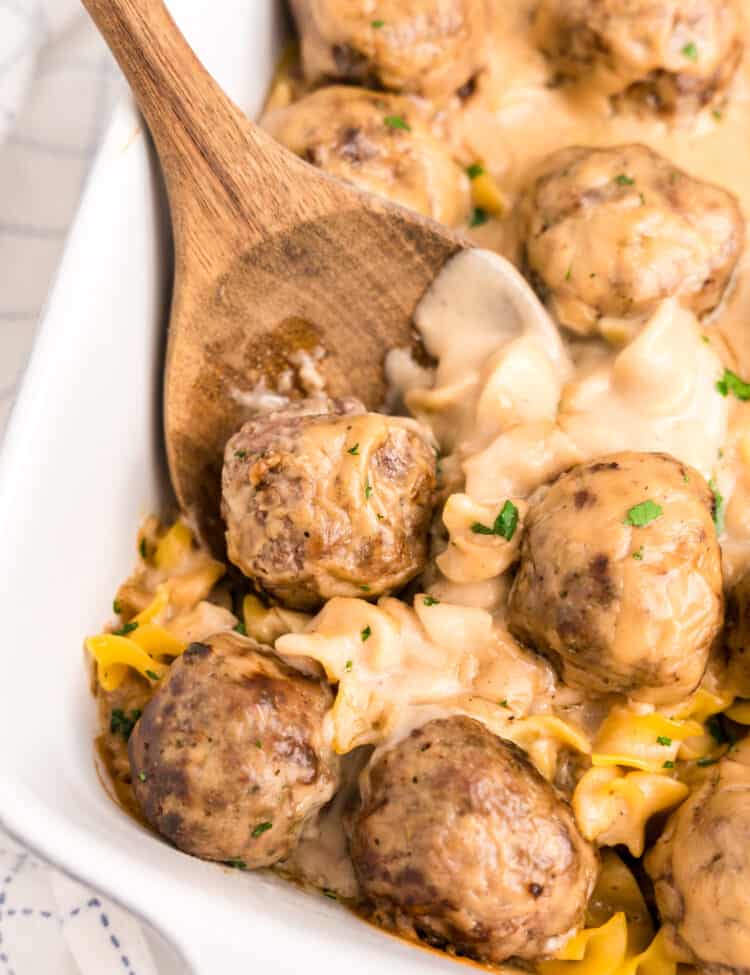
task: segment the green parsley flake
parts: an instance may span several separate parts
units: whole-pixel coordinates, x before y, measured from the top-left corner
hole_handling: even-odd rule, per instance
[[[682,48],[682,54],[688,59],[694,62],[697,62],[699,56],[698,49],[695,43],[691,41]]]
[[[141,557],[145,560],[147,557],[147,547],[146,538],[141,538],[139,545],[139,552]]]
[[[628,510],[624,523],[636,527],[644,527],[660,517],[663,513],[663,508],[649,499],[634,506]]]
[[[713,111],[712,109],[712,116],[713,116],[715,120],[720,121],[723,119],[723,115],[722,111],[718,109],[714,109]]]
[[[234,456],[239,459],[242,460],[246,459],[247,455],[247,451],[243,449],[235,450]]]
[[[573,263],[572,260],[568,267],[565,277],[565,281],[570,281],[572,277],[572,273]]]
[[[234,869],[243,870],[247,870],[247,864],[241,859],[237,858],[233,858],[225,862],[227,866]]]
[[[124,624],[124,625],[113,631],[112,635],[119,636],[125,636],[139,628],[139,624],[137,621],[133,621]]]
[[[637,551],[633,553],[632,558],[639,561],[643,560],[643,545]]]
[[[423,601],[425,606],[431,607],[429,606],[439,605],[440,600],[429,595],[426,595]]]
[[[706,757],[699,759],[696,763],[698,767],[706,767],[711,766],[717,763],[717,759]]]
[[[674,769],[675,767],[675,762],[670,760],[665,762],[664,761],[663,768],[668,769]]]
[[[347,672],[351,672],[353,667],[353,661],[351,660],[347,660],[345,664],[345,671]]]
[[[373,489],[368,479],[365,486],[365,497],[369,499],[373,493]]]
[[[368,585],[364,584],[359,586],[359,590],[366,592],[370,592],[372,588]]]
[[[147,778],[146,773],[142,771],[138,774],[138,777],[141,782],[145,782]]]
[[[397,130],[411,131],[411,127],[407,121],[401,115],[396,115],[392,116],[386,116],[384,120],[386,126],[392,129]]]
[[[489,215],[485,209],[481,207],[475,207],[472,211],[469,223],[469,226],[473,228],[486,224],[489,220]]]
[[[380,29],[385,26],[385,21],[381,19],[376,19],[371,22],[372,28],[376,29]]]
[[[710,345],[711,341],[709,336],[704,334],[703,336],[702,334],[702,340],[705,344]]]
[[[713,495],[714,501],[712,515],[713,520],[716,527],[717,535],[721,535],[724,530],[724,504],[725,500],[723,496],[720,492],[713,477],[708,483]]]
[[[750,383],[746,382],[729,369],[725,369],[723,376],[716,384],[716,390],[725,398],[730,391],[734,396],[742,401],[750,400]]]
[[[122,709],[112,709],[110,720],[110,732],[113,734],[120,734],[127,742],[137,721],[141,716],[143,712],[139,709],[132,710],[128,716]]]
[[[235,632],[239,633],[240,635],[247,636],[247,631],[245,622],[240,622],[233,628]]]
[[[116,598],[113,602],[113,610],[116,615],[121,615],[122,611],[122,605]]]
[[[507,699],[503,699],[500,703],[499,701],[499,706],[506,709],[509,709],[509,705]]]
[[[258,838],[264,833],[271,829],[273,824],[270,822],[264,822],[259,824],[253,829],[251,834],[252,838]]]
[[[154,681],[159,681],[160,679],[159,675],[154,672],[155,671],[150,670],[146,670],[145,672],[147,677]]]
[[[628,186],[632,186],[635,184],[635,180],[624,173],[620,173],[615,179],[615,183],[620,186],[624,187]]]
[[[359,452],[359,443],[357,443],[351,448],[347,450],[347,453],[353,456],[357,456]]]
[[[371,636],[372,632],[370,625],[367,625],[361,632],[361,636],[362,642],[366,642]]]
[[[322,892],[324,896],[330,899],[338,900],[337,893],[332,890],[328,889],[324,889]]]
[[[507,541],[511,541],[515,533],[518,524],[519,516],[518,508],[508,499],[504,504],[500,512],[491,527],[478,522],[471,524],[471,531],[476,534],[487,535],[494,535],[502,537]]]
[[[256,748],[257,748],[262,750],[263,746],[262,741],[259,739],[254,742]]]
[[[670,747],[672,744],[672,739],[667,736],[658,736],[656,740],[658,744],[664,747]]]
[[[485,174],[485,168],[479,163],[475,163],[467,168],[467,174],[471,180],[473,180]]]

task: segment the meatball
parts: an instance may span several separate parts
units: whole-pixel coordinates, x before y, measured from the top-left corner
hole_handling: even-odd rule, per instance
[[[573,147],[552,154],[544,161],[540,175],[522,198],[519,208],[519,223],[525,262],[533,283],[559,323],[580,334],[595,334],[603,318],[636,319],[652,313],[660,301],[676,295],[698,317],[709,312],[721,301],[744,244],[744,221],[735,196],[720,187],[695,179],[644,145],[636,144],[603,149]]]
[[[750,571],[738,581],[730,592],[727,604],[726,623],[726,642],[728,654],[728,677],[729,683],[740,697],[750,698]]]
[[[619,692],[656,704],[677,702],[696,689],[706,668],[710,646],[721,627],[723,612],[721,556],[713,521],[714,497],[701,474],[666,454],[623,452],[578,466],[532,497],[521,547],[521,564],[509,597],[509,626],[515,636],[557,661],[567,684],[596,693]]]
[[[145,708],[129,739],[129,755],[136,798],[148,822],[181,850],[205,859],[238,862],[251,869],[271,865],[291,853],[305,824],[333,795],[339,783],[339,761],[323,737],[323,720],[334,699],[328,686],[294,672],[257,643],[235,633],[214,636],[206,643],[193,643],[172,665],[163,684]]]
[[[227,444],[224,463],[222,508],[226,520],[229,557],[255,585],[293,609],[312,610],[333,596],[378,596],[399,588],[420,572],[426,563],[427,541],[436,476],[436,454],[422,429],[412,420],[364,412],[360,404],[358,413],[320,412],[324,407],[308,407],[319,412],[305,413],[305,407],[267,414],[247,423]]]
[[[377,758],[362,777],[362,804],[351,826],[351,855],[363,892],[374,905],[379,921],[408,935],[485,962],[498,963],[512,957],[533,960],[553,952],[581,925],[597,871],[596,855],[579,833],[571,810],[516,745],[496,737],[481,724],[464,716],[432,721]]]
[[[703,975],[748,975],[750,971],[750,887],[747,882],[750,871],[750,767],[729,756],[712,768],[705,781],[671,816],[662,835],[646,859],[646,868],[654,883],[656,900],[668,943],[680,960],[698,965]]]
[[[269,113],[262,123],[274,138],[296,154],[328,173],[448,225],[465,223],[470,203],[470,190],[468,176],[451,157],[448,148],[436,139],[408,99],[348,87],[333,87],[320,90],[287,107]]]
[[[377,5],[363,3],[359,0],[292,0],[291,4],[301,37],[303,66],[306,77],[313,82],[337,79],[435,98],[451,95],[471,80],[484,63],[488,24],[486,0],[378,0]]]
[[[743,49],[741,20],[735,0],[542,0],[535,15],[535,32],[539,46],[550,58],[560,78],[583,82],[607,95],[635,100],[657,111],[670,113],[680,110],[696,110],[710,101],[727,87],[739,63]]]

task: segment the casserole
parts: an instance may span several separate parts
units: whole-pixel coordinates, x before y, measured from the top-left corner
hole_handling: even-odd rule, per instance
[[[5,828],[41,856],[131,909],[167,938],[183,956],[183,968],[203,975],[245,971],[249,962],[266,971],[285,972],[326,965],[328,972],[448,970],[453,963],[380,935],[337,905],[305,894],[269,875],[249,875],[203,863],[171,849],[128,817],[106,794],[97,778],[92,745],[95,715],[79,647],[81,634],[94,631],[122,569],[132,557],[129,533],[113,538],[93,526],[136,523],[146,512],[159,509],[170,494],[162,452],[160,389],[170,270],[168,220],[156,164],[130,101],[119,106],[94,168],[47,307],[29,368],[11,419],[0,460],[0,537],[3,541],[0,605],[6,626],[3,654],[6,676],[0,688],[0,817]],[[247,112],[258,112],[285,32],[280,4],[271,0],[222,0],[207,7],[196,0],[181,0],[172,11],[208,68]]]

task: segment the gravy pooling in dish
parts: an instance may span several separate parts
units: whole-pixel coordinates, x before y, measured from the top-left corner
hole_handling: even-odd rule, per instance
[[[274,395],[227,444],[222,492],[231,572],[197,545],[184,518],[167,528],[150,518],[139,532],[139,565],[114,599],[117,623],[90,640],[102,726],[99,746],[120,793],[130,785],[150,824],[185,851],[243,869],[265,866],[351,904],[384,926],[431,946],[491,964],[523,964],[543,975],[675,975],[678,963],[709,975],[747,975],[750,909],[744,890],[749,845],[742,798],[750,788],[745,731],[750,722],[746,584],[750,567],[750,269],[744,231],[750,200],[749,2],[621,0],[409,0],[295,0],[301,51],[284,59],[262,122],[278,139],[316,166],[468,231],[479,247],[450,261],[414,315],[426,356],[394,348],[386,364],[394,416],[327,399],[314,376],[301,404]]]

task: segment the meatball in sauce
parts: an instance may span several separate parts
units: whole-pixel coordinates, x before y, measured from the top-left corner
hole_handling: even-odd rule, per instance
[[[351,832],[351,855],[365,896],[372,901],[379,921],[433,945],[445,946],[482,961],[498,963],[513,957],[530,961],[547,956],[581,925],[598,867],[595,854],[579,833],[569,806],[541,776],[518,747],[495,736],[476,720],[457,717],[430,722],[390,749],[377,754],[363,776],[363,804],[354,817]]]
[[[644,145],[628,145],[604,149],[574,147],[557,152],[544,161],[541,171],[519,206],[521,237],[529,274],[539,293],[559,323],[577,334],[589,335],[601,330],[603,319],[641,320],[665,299],[675,296],[699,317],[710,312],[720,303],[737,263],[744,241],[744,221],[736,198],[721,187],[694,178]]]
[[[222,507],[226,522],[229,559],[260,589],[274,596],[289,608],[312,610],[334,596],[380,596],[402,587],[426,565],[427,533],[432,511],[436,456],[425,432],[412,420],[366,413],[360,404],[330,405],[330,411],[311,403],[252,419],[226,444]]]
[[[721,559],[713,518],[714,496],[700,473],[666,455],[622,452],[575,468],[532,498],[521,553],[521,563],[509,599],[509,621],[512,632],[523,641],[558,660],[566,683],[594,693],[621,693],[654,703],[678,702],[698,686],[706,668],[710,647],[723,622]]]
[[[331,799],[339,784],[339,761],[324,738],[323,720],[334,699],[328,686],[290,669],[267,649],[244,637],[229,633],[192,645],[172,665],[166,680],[146,706],[129,739],[129,753],[135,796],[148,822],[179,849],[205,859],[238,863],[250,868],[270,866],[291,853],[307,820]]]

